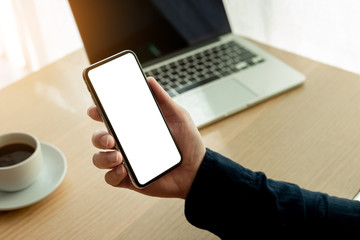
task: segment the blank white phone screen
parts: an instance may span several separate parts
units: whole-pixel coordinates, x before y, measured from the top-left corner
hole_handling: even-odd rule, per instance
[[[133,171],[135,176],[140,184],[145,184],[165,171],[177,164],[181,161],[181,157],[160,112],[143,75],[133,54],[128,53],[104,64],[92,69],[88,71],[88,76],[109,120],[120,143]]]

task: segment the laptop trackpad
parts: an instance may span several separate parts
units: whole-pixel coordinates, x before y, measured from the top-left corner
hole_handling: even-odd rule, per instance
[[[248,103],[255,99],[258,96],[253,92],[234,79],[226,79],[194,90],[177,97],[174,100],[184,107],[190,114],[195,122],[196,125],[199,126],[241,110],[247,107]]]

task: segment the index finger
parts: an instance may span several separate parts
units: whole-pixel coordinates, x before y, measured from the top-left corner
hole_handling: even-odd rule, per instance
[[[96,106],[91,106],[88,110],[87,112],[88,116],[89,116],[94,120],[98,121],[103,122],[101,115],[100,115],[98,110]]]

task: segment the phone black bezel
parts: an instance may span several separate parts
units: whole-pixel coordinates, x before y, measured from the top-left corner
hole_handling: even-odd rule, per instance
[[[124,50],[107,58],[90,65],[83,70],[83,78],[92,97],[96,105],[100,111],[99,112],[108,130],[114,138],[116,143],[116,148],[120,151],[123,156],[124,161],[130,177],[132,181],[137,188],[144,188],[163,176],[177,167],[182,164],[182,155],[169,127],[163,114],[152,90],[149,84],[139,61],[136,55],[133,51],[129,50]],[[132,54],[135,58],[138,65],[141,71],[145,81],[149,89],[156,104],[174,143],[180,156],[180,161],[175,165],[160,174],[147,182],[143,184],[139,183],[139,182],[134,172],[123,148],[122,147],[120,142],[105,111],[97,94],[88,76],[88,72],[93,69],[104,64],[122,56],[126,54]]]

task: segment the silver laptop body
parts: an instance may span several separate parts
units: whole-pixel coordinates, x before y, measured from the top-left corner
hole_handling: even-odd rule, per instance
[[[302,84],[306,80],[303,75],[248,41],[231,33],[231,29],[224,6],[221,0],[121,0],[69,0],[70,5],[73,13],[89,59],[93,63],[128,48],[136,53],[144,68],[146,75],[155,77],[172,98],[189,112],[197,126],[201,127],[257,104],[271,97]]]
[[[156,64],[146,67],[144,70],[151,75],[151,70],[159,68],[162,66],[171,64],[172,62],[192,56],[228,42],[235,42],[249,50],[256,55],[255,60],[262,61],[251,66],[242,63],[236,64],[240,70],[236,72],[178,94],[172,95],[172,98],[189,112],[195,123],[199,128],[238,112],[248,108],[276,95],[300,85],[305,81],[305,76],[252,43],[236,35],[230,33],[223,36],[216,42]]]

